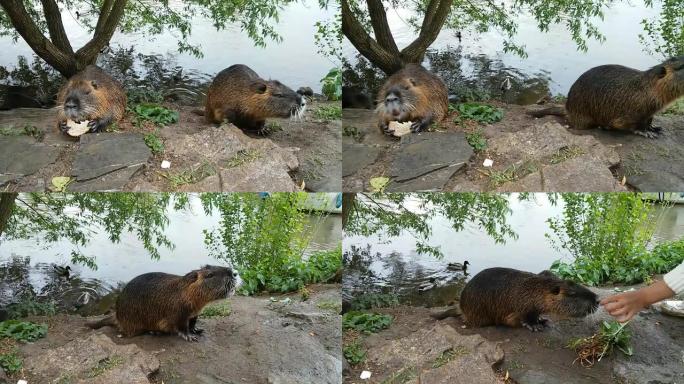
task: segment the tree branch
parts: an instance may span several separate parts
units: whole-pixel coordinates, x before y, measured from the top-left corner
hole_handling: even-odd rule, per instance
[[[374,31],[375,39],[382,47],[393,54],[398,55],[399,51],[391,32],[389,25],[387,21],[386,12],[381,0],[367,0],[368,9],[372,27]]]
[[[349,6],[348,0],[342,0],[342,25],[343,33],[360,53],[386,73],[390,74],[397,71],[403,67],[402,63],[398,55],[394,55],[372,39],[352,12]]]
[[[76,61],[81,66],[92,64],[96,59],[99,53],[109,42],[124,13],[127,0],[105,0],[100,16],[97,23],[95,32],[92,39],[76,52]]]
[[[51,40],[59,49],[69,54],[73,54],[73,50],[65,31],[62,20],[59,8],[55,0],[41,0],[47,25]]]
[[[431,0],[429,4],[424,18],[419,37],[401,51],[402,61],[420,63],[425,52],[430,45],[435,41],[448,17],[453,0]]]
[[[15,205],[15,200],[19,193],[0,193],[0,236],[5,232],[8,223],[13,213],[13,209]]]

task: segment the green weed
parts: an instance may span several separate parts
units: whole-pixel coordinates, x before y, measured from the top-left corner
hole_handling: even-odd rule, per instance
[[[165,148],[163,142],[159,136],[155,133],[149,133],[144,135],[145,144],[149,147],[153,154],[159,154],[163,153]]]
[[[102,360],[98,362],[96,366],[91,368],[87,376],[90,378],[94,378],[99,376],[108,371],[120,365],[124,362],[123,358],[117,355],[113,355]]]
[[[16,320],[7,320],[0,323],[0,338],[10,338],[18,341],[31,342],[44,337],[47,335],[47,325],[43,324],[38,324]]]
[[[488,143],[486,138],[481,130],[467,134],[466,135],[466,139],[469,145],[473,148],[475,152],[480,152],[487,148]]]
[[[238,167],[251,162],[258,160],[262,155],[260,151],[256,149],[244,149],[246,150],[241,150],[236,153],[227,163],[227,167],[232,168]]]
[[[210,304],[205,307],[200,315],[201,318],[224,317],[231,315],[231,311],[230,302],[224,301],[216,304]]]
[[[484,104],[476,103],[461,103],[454,108],[459,114],[455,120],[456,123],[460,123],[467,120],[472,120],[481,123],[489,124],[497,122],[503,119],[504,114],[503,109]]]
[[[393,319],[391,315],[380,314],[355,311],[351,311],[344,314],[343,319],[343,330],[355,330],[367,334],[375,333],[390,327]]]
[[[465,355],[469,353],[465,347],[461,346],[456,346],[458,347],[448,349],[442,352],[435,360],[432,365],[432,368],[438,368],[442,366],[455,359],[456,357]]]
[[[155,123],[156,125],[163,126],[178,122],[179,118],[179,114],[178,112],[167,108],[157,104],[147,103],[143,103],[134,106],[133,111],[136,115],[136,122],[139,123],[143,121],[149,121]]]
[[[332,105],[330,106],[320,106],[315,110],[315,114],[316,118],[326,121],[340,120],[342,117],[342,110],[341,106],[337,105]]]
[[[343,353],[347,361],[352,365],[356,365],[364,361],[366,357],[367,353],[363,348],[363,347],[357,338],[343,347]]]

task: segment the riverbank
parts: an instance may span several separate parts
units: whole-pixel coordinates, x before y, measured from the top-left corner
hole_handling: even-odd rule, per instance
[[[535,106],[523,106],[490,101],[486,103],[504,111],[501,121],[489,124],[480,124],[470,121],[459,125],[457,112],[452,112],[436,131],[404,136],[399,140],[385,136],[379,130],[372,110],[356,109],[343,109],[343,154],[343,189],[350,191],[366,191],[371,189],[370,180],[377,177],[386,177],[391,180],[384,190],[391,191],[468,191],[521,192],[526,191],[557,192],[587,191],[606,192],[632,190],[643,191],[684,189],[684,115],[656,115],[653,124],[663,127],[664,134],[655,140],[636,135],[595,129],[583,131],[568,129],[565,120],[554,116],[535,118],[526,113]],[[483,164],[486,159],[492,160],[492,165],[485,168]]]
[[[266,137],[246,134],[232,124],[215,127],[206,123],[203,117],[192,113],[198,107],[164,103],[165,107],[179,112],[179,121],[160,128],[151,123],[135,123],[135,117],[129,113],[114,132],[84,135],[75,140],[59,133],[55,126],[55,111],[51,109],[17,109],[0,112],[0,127],[4,133],[0,138],[0,188],[4,191],[46,191],[55,189],[53,177],[70,177],[71,181],[65,190],[74,192],[99,190],[130,191],[173,191],[216,192],[264,190],[275,191],[339,191],[341,170],[340,121],[329,112],[338,107],[340,103],[312,100],[302,120],[270,119],[266,122],[274,132]],[[162,168],[162,161],[169,161],[170,167]]]
[[[566,347],[570,339],[590,336],[596,332],[601,321],[610,319],[609,315],[602,311],[583,319],[553,319],[551,326],[542,332],[533,333],[524,328],[490,327],[466,329],[460,317],[438,321],[429,316],[442,308],[432,308],[400,306],[392,308],[376,309],[375,312],[392,315],[393,321],[389,328],[378,333],[361,337],[361,343],[367,352],[365,361],[344,371],[344,383],[467,383],[471,384],[488,383],[549,383],[602,384],[660,382],[678,382],[684,379],[684,368],[681,363],[681,346],[684,327],[684,319],[665,315],[654,309],[643,311],[628,324],[632,333],[631,344],[634,350],[633,356],[628,357],[617,351],[587,369],[576,361],[577,354]],[[372,375],[369,381],[359,380],[362,371],[370,371]],[[608,289],[593,289],[602,297],[613,293]]]
[[[119,338],[116,331],[109,327],[94,331],[84,326],[86,318],[72,315],[31,318],[33,322],[46,322],[49,326],[47,336],[35,342],[19,346],[25,368],[11,379],[27,379],[29,383],[57,382],[62,383],[196,383],[209,384],[228,383],[283,384],[307,382],[315,378],[315,383],[336,384],[340,382],[342,363],[340,347],[341,329],[341,308],[340,285],[309,285],[309,299],[303,302],[299,294],[251,297],[236,296],[226,301],[231,313],[208,318],[200,318],[198,325],[206,331],[197,343],[190,343],[175,335],[162,336],[146,335],[129,338]]]

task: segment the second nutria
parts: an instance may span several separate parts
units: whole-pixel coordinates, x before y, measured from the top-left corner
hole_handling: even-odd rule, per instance
[[[379,119],[379,127],[386,133],[388,133],[390,121],[405,122],[411,121],[411,132],[419,132],[426,129],[434,122],[440,122],[448,114],[448,93],[446,85],[439,77],[417,64],[408,64],[404,68],[390,76],[385,82],[379,92],[376,111]]]
[[[554,314],[572,317],[582,317],[595,311],[598,307],[597,295],[588,289],[571,281],[560,279],[548,271],[535,274],[508,268],[489,268],[478,273],[465,285],[460,297],[460,311],[467,325],[477,327],[492,325],[506,325],[512,327],[525,327],[533,331],[541,331],[547,324],[547,320],[541,317],[542,314]],[[439,319],[455,315],[456,311],[450,310],[434,317]]]
[[[197,319],[205,305],[213,301],[226,298],[234,294],[241,282],[238,272],[230,268],[206,265],[183,276],[161,273],[146,273],[135,278],[128,283],[117,298],[115,314],[104,319],[86,324],[90,328],[97,329],[103,326],[116,326],[124,337],[131,337],[147,332],[175,333],[188,341],[197,341],[197,336],[204,331],[196,327]]]
[[[62,132],[68,132],[67,120],[72,120],[76,122],[89,121],[88,126],[91,132],[98,132],[103,130],[109,125],[122,119],[125,113],[127,98],[121,84],[97,66],[89,65],[82,71],[73,76],[63,85],[58,94],[57,100],[58,108],[58,125]]]
[[[684,94],[684,56],[672,58],[645,71],[641,71],[619,65],[603,65],[588,70],[577,79],[570,89],[564,111],[571,126],[576,129],[586,129],[598,127],[629,131],[650,138],[655,138],[662,132],[662,128],[652,126],[653,116]],[[538,117],[549,114],[563,115],[562,109],[550,108],[539,111],[531,112],[531,114]]]
[[[237,64],[219,72],[212,82],[207,92],[207,98],[204,114],[207,122],[219,124],[227,120],[243,130],[255,130],[263,134],[266,117],[302,117],[306,104],[305,98],[277,80],[265,80],[261,78],[252,69],[245,65]]]

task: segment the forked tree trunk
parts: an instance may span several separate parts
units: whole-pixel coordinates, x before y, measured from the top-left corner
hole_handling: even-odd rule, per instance
[[[64,76],[69,77],[75,74],[90,64],[94,64],[99,53],[109,42],[123,16],[127,0],[104,0],[92,39],[79,49],[74,51],[65,32],[59,8],[55,0],[41,0],[45,21],[49,34],[49,38],[45,36],[39,27],[37,21],[33,20],[26,8],[23,0],[0,0],[0,5],[16,30],[36,54]]]
[[[1,237],[7,227],[8,222],[12,215],[15,203],[18,193],[0,193],[0,235]]]
[[[343,229],[346,227],[350,214],[352,214],[355,208],[356,193],[343,193],[342,204],[342,223]]]
[[[409,63],[421,63],[428,47],[434,42],[445,23],[451,9],[453,0],[430,0],[426,8],[419,35],[415,40],[403,49],[399,50],[389,28],[386,16],[386,11],[381,0],[366,0],[367,7],[374,38],[369,35],[350,7],[348,0],[342,0],[342,28],[345,35],[358,51],[373,64],[389,75],[399,70]]]

